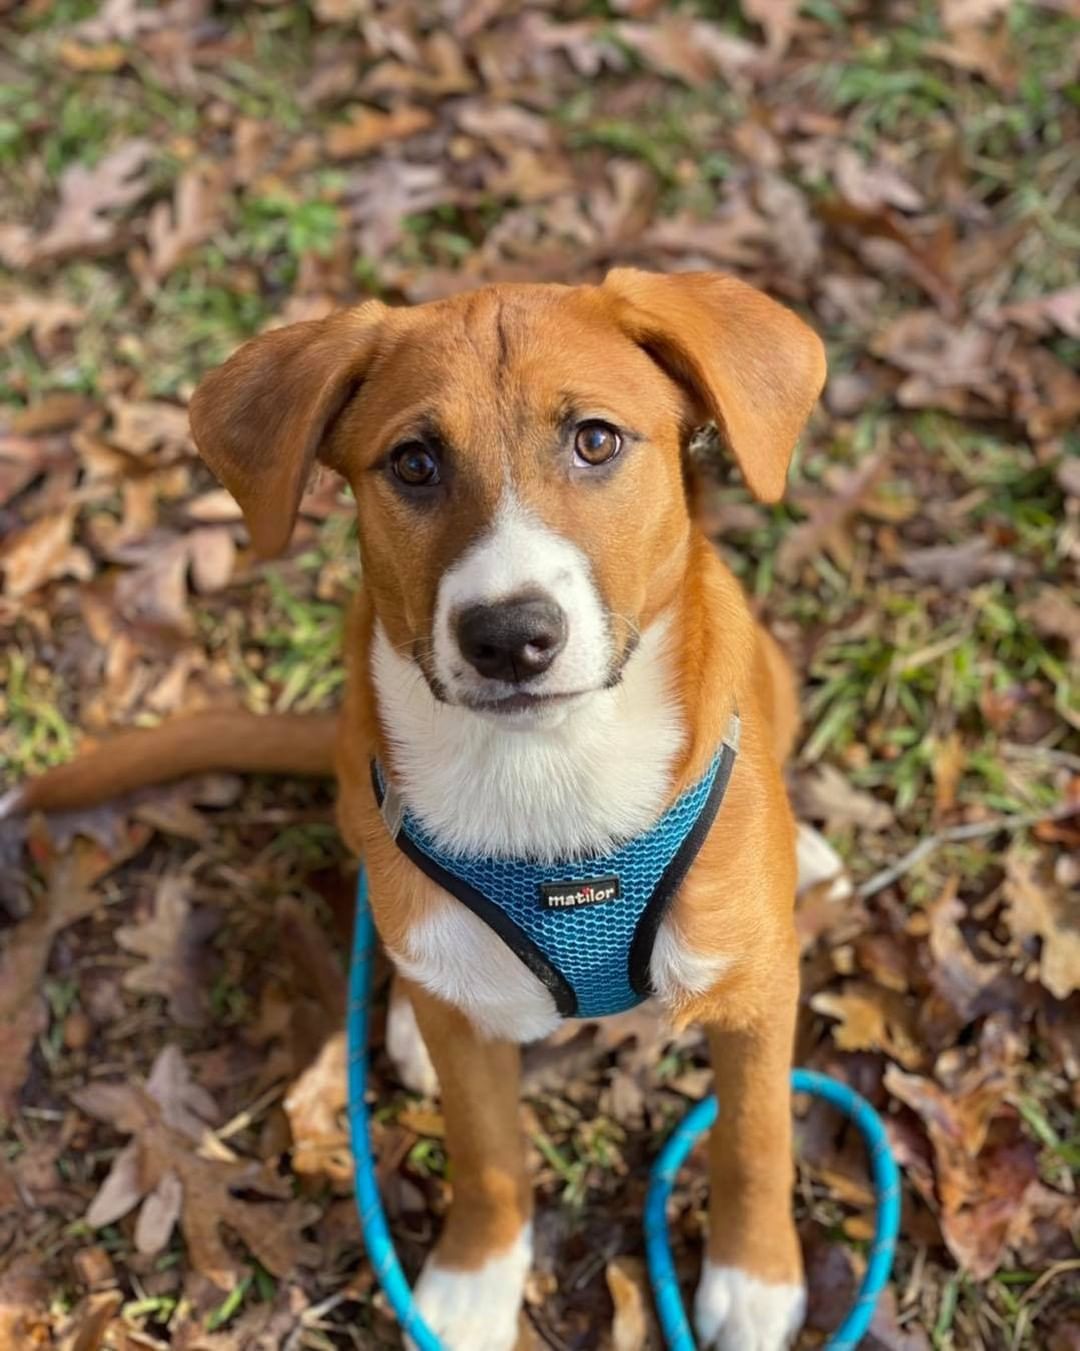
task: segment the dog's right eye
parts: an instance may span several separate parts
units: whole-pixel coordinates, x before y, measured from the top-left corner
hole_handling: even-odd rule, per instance
[[[393,451],[390,457],[391,471],[398,480],[407,487],[417,487],[430,486],[439,482],[439,466],[435,457],[425,444],[417,441],[403,443]]]

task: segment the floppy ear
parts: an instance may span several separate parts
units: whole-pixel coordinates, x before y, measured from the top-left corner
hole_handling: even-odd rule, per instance
[[[372,354],[376,331],[385,307],[375,300],[358,308],[271,331],[246,343],[223,365],[202,379],[188,408],[192,432],[200,454],[241,506],[256,552],[267,558],[281,553],[288,544],[306,481],[334,422],[361,381]]]
[[[615,269],[608,274],[601,289],[618,299],[618,322],[692,395],[703,420],[714,419],[724,436],[750,489],[759,500],[772,502],[781,498],[794,446],[824,383],[826,367],[822,341],[796,315],[761,292],[733,278],[713,273],[652,274],[632,269]]]

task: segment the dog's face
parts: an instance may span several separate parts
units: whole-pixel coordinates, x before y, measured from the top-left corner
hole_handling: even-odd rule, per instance
[[[658,276],[620,270],[599,287],[497,286],[412,309],[389,309],[377,303],[257,338],[200,385],[192,405],[192,424],[200,451],[241,503],[259,551],[277,553],[287,541],[305,478],[316,455],[348,478],[357,499],[365,584],[389,643],[418,666],[437,698],[514,724],[543,722],[617,681],[640,633],[672,602],[684,573],[690,526],[684,448],[690,429],[712,416],[720,422],[749,483],[764,499],[778,497],[798,431],[820,389],[824,368],[819,341],[792,314],[740,283],[709,275]]]

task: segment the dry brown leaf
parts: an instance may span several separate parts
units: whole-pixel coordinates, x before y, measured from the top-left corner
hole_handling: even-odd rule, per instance
[[[942,21],[947,31],[954,34],[990,22],[1004,14],[1009,7],[1011,0],[941,0],[940,10]]]
[[[377,158],[346,187],[346,198],[350,203],[352,219],[357,228],[357,246],[362,256],[373,262],[380,262],[403,239],[407,217],[444,204],[457,204],[467,198],[440,166]]]
[[[48,1023],[40,991],[53,940],[62,930],[92,914],[102,902],[93,888],[99,880],[145,844],[149,832],[140,827],[130,831],[122,845],[112,854],[85,840],[78,840],[68,852],[58,854],[45,832],[33,827],[28,844],[46,879],[46,887],[33,896],[31,914],[8,932],[0,956],[0,1117],[11,1115],[26,1077],[30,1053],[37,1035]]]
[[[837,189],[843,197],[861,210],[872,211],[885,206],[893,206],[906,211],[918,211],[925,205],[923,196],[897,168],[882,159],[867,164],[853,147],[843,144],[837,150],[833,164],[833,176]]]
[[[838,1020],[831,1032],[838,1048],[847,1051],[882,1050],[908,1069],[918,1068],[924,1062],[924,1052],[915,1029],[916,1009],[910,1000],[898,992],[859,982],[848,982],[838,992],[822,991],[812,997],[810,1003],[812,1010]]]
[[[940,818],[952,812],[956,806],[957,790],[967,764],[968,756],[962,737],[955,731],[934,745],[931,763],[931,770],[934,782],[934,808],[936,817]]]
[[[840,567],[850,568],[852,553],[849,531],[854,519],[864,510],[871,495],[883,478],[889,466],[888,450],[884,450],[869,456],[853,469],[836,476],[831,493],[798,494],[796,502],[809,518],[790,530],[777,552],[777,571],[784,577],[792,577],[799,566],[822,552],[827,552]]]
[[[1056,328],[1071,338],[1080,338],[1080,285],[1068,286],[1063,290],[1054,290],[1047,296],[1039,296],[1033,300],[1020,300],[986,316],[989,323],[1010,323],[1040,334],[1051,332]]]
[[[60,60],[68,69],[78,72],[108,73],[118,70],[129,60],[128,48],[119,43],[105,43],[94,47],[69,39],[59,43],[58,52]]]
[[[327,1040],[316,1058],[291,1085],[283,1103],[293,1140],[292,1167],[297,1173],[327,1176],[333,1183],[351,1188],[353,1165],[347,1123],[344,1118],[347,1101],[347,1050],[345,1032],[339,1030]]]
[[[226,489],[214,489],[203,493],[186,503],[185,508],[186,513],[192,520],[204,524],[219,524],[239,522],[242,518],[242,512],[234,497]]]
[[[150,213],[147,224],[147,239],[149,246],[149,272],[155,281],[161,281],[186,259],[190,253],[215,234],[224,220],[227,204],[227,173],[219,166],[202,164],[186,168],[176,183],[172,208],[165,202],[157,203]]]
[[[95,1292],[84,1296],[66,1318],[58,1334],[57,1351],[100,1351],[123,1301],[123,1296],[118,1290]]]
[[[47,444],[40,438],[0,433],[0,508],[16,496],[39,475],[48,462]]]
[[[6,1351],[19,1351],[23,1348],[48,1347],[50,1340],[48,1309],[50,1288],[40,1257],[26,1253],[16,1252],[11,1261],[0,1273],[0,1346]]]
[[[350,110],[348,121],[330,126],[325,133],[324,142],[328,154],[334,159],[349,159],[358,157],[392,141],[402,141],[434,125],[434,116],[430,110],[419,106],[400,105],[387,112],[367,107],[357,107]]]
[[[139,458],[166,464],[179,457],[195,456],[186,410],[173,404],[151,400],[130,400],[115,396],[107,401],[112,423],[108,436],[109,443]]]
[[[93,564],[86,550],[72,541],[77,508],[71,507],[37,521],[8,539],[0,556],[0,568],[4,573],[4,592],[15,599],[26,596],[48,582],[63,577],[73,577],[86,582],[93,574]]]
[[[949,1093],[930,1080],[887,1066],[884,1079],[890,1093],[917,1113],[925,1126],[933,1151],[934,1175],[931,1191],[919,1172],[909,1174],[930,1205],[939,1210],[942,1232],[948,1247],[962,1268],[978,1281],[987,1279],[996,1271],[1012,1243],[1029,1225],[1028,1207],[1039,1186],[1037,1146],[1022,1134],[1015,1112],[1003,1101],[1009,1083],[999,1072],[978,1070]]]
[[[906,311],[875,335],[871,342],[871,351],[910,375],[897,392],[898,400],[907,407],[941,407],[961,413],[968,412],[973,394],[989,408],[1004,407],[1007,394],[994,370],[994,335],[976,324],[951,325],[933,311]]]
[[[798,18],[800,0],[741,0],[741,8],[747,19],[760,25],[765,33],[767,50],[772,57],[779,57],[787,49]]]
[[[80,307],[64,300],[23,293],[0,298],[0,347],[6,347],[27,333],[31,334],[34,344],[40,353],[48,354],[53,340],[60,331],[81,324],[85,317],[85,311]]]
[[[190,561],[189,541],[186,536],[151,537],[132,548],[123,550],[119,559],[138,563],[117,580],[114,595],[117,610],[129,624],[146,625],[184,637],[192,634],[194,621],[188,607],[188,576]]]
[[[132,205],[149,191],[152,180],[143,172],[155,149],[148,140],[134,139],[124,143],[90,168],[80,164],[72,164],[62,173],[59,183],[59,202],[51,225],[41,233],[19,224],[0,227],[0,258],[11,268],[31,266],[72,256],[98,254],[115,246],[121,238],[121,224],[111,213]]]
[[[187,536],[192,581],[197,591],[203,594],[214,594],[224,589],[232,578],[237,552],[231,531],[226,528],[202,528],[190,531]]]
[[[608,1262],[604,1273],[614,1308],[610,1340],[610,1351],[658,1351],[662,1344],[654,1313],[646,1265],[642,1259],[620,1256]]]
[[[794,278],[805,279],[820,269],[822,258],[822,228],[813,215],[806,195],[795,185],[778,173],[764,173],[758,185],[756,195],[758,205],[771,224],[770,244],[784,270]]]
[[[1069,648],[1070,660],[1074,663],[1080,663],[1080,605],[1064,590],[1048,585],[1042,587],[1034,599],[1023,604],[1019,611],[1021,616],[1029,621],[1041,635],[1063,639]]]
[[[1007,26],[1002,24],[992,31],[974,27],[958,30],[948,42],[928,42],[924,49],[926,57],[942,60],[956,69],[979,75],[1006,94],[1013,95],[1017,87],[1018,69],[1014,46]]]
[[[118,1208],[126,1200],[131,1208],[151,1197],[151,1219],[137,1230],[145,1243],[167,1243],[166,1221],[174,1215],[187,1244],[190,1263],[217,1286],[231,1289],[244,1268],[223,1243],[222,1227],[243,1241],[252,1254],[274,1275],[282,1279],[299,1265],[312,1265],[319,1252],[301,1236],[313,1217],[308,1205],[291,1200],[291,1184],[264,1165],[241,1159],[207,1158],[195,1152],[198,1136],[205,1129],[206,1095],[194,1084],[176,1047],[163,1049],[146,1084],[90,1084],[71,1095],[80,1109],[134,1137],[119,1157],[87,1213],[90,1224],[104,1225],[103,1214],[119,1219]],[[111,1180],[118,1168],[125,1169],[121,1186]]]
[[[931,958],[930,977],[933,986],[964,1022],[968,1021],[975,1015],[981,997],[1002,972],[1000,964],[979,962],[965,940],[959,926],[967,912],[959,899],[957,878],[952,877],[938,897],[927,909],[929,924],[928,945]]]
[[[671,14],[649,23],[622,22],[614,26],[618,38],[634,50],[642,60],[664,73],[693,86],[715,80],[718,74],[730,77],[749,66],[758,56],[751,45],[726,33],[717,25],[706,20]]]
[[[207,943],[220,924],[220,915],[204,906],[194,910],[190,902],[191,882],[186,877],[166,876],[158,885],[152,912],[133,925],[120,926],[114,935],[120,947],[143,958],[143,962],[126,972],[122,981],[124,988],[136,993],[159,995],[166,998],[170,1016],[182,1027],[197,1027],[205,1021],[208,1011],[208,991],[211,974]]]
[[[827,832],[850,825],[876,833],[886,829],[894,822],[894,813],[887,803],[881,801],[868,792],[856,788],[851,784],[847,775],[831,764],[822,764],[811,773],[800,778],[795,792],[801,812],[813,819],[824,821]]]
[[[1038,944],[1037,966],[1040,981],[1056,999],[1063,1000],[1080,988],[1080,896],[1074,888],[1071,893],[1044,874],[1036,858],[1018,844],[1010,849],[1006,857],[1006,877],[1004,885],[1007,921],[1012,934],[1022,944],[1031,948]]]
[[[899,557],[900,566],[911,576],[922,582],[932,582],[948,591],[966,591],[979,582],[993,578],[1010,578],[1031,575],[1031,564],[1000,549],[995,549],[984,536],[978,535],[958,544],[940,545],[904,551]]]

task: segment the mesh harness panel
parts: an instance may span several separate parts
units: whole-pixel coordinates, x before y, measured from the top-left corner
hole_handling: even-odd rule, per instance
[[[373,788],[386,824],[401,851],[434,881],[485,921],[551,992],[561,1016],[594,1018],[621,1012],[640,1003],[652,993],[649,970],[657,930],[715,820],[734,765],[738,744],[739,718],[733,717],[726,737],[702,779],[687,789],[653,826],[607,853],[551,862],[522,857],[492,858],[456,854],[442,848],[386,782],[379,765],[372,763]]]

